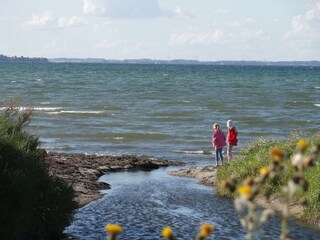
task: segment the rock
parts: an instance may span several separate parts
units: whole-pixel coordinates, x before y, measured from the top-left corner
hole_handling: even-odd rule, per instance
[[[68,183],[72,185],[76,193],[75,200],[82,206],[94,200],[101,198],[100,190],[109,189],[110,185],[106,183],[98,182],[99,177],[108,172],[138,170],[149,171],[160,167],[175,166],[181,166],[184,164],[180,162],[172,162],[167,160],[144,157],[125,155],[97,155],[79,154],[43,153],[44,158],[49,170],[50,175],[53,175],[64,179]]]

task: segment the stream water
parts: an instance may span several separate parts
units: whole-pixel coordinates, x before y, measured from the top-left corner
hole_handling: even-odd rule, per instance
[[[103,227],[108,223],[115,223],[119,224],[123,227],[124,231],[119,235],[119,239],[151,239],[163,239],[160,234],[164,226],[171,226],[177,239],[193,239],[198,230],[201,223],[215,223],[215,229],[210,239],[244,239],[246,233],[241,226],[237,213],[231,200],[217,196],[214,192],[213,188],[198,184],[194,179],[176,177],[168,174],[168,172],[176,168],[171,167],[169,168],[156,170],[149,172],[125,172],[113,173],[102,176],[100,180],[111,184],[111,190],[104,191],[105,195],[102,199],[91,203],[77,211],[74,222],[64,231],[80,240],[85,240],[94,239],[98,240],[107,239],[107,235]],[[290,239],[299,239],[318,240],[320,236],[320,231],[308,227],[294,221],[290,221]],[[264,225],[261,235],[257,234],[256,239],[279,239],[280,229],[280,218],[274,217]]]

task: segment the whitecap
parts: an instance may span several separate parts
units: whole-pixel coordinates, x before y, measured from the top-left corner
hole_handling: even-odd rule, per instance
[[[320,107],[320,104],[314,104],[314,106],[319,107]]]
[[[100,114],[104,112],[105,111],[67,111],[63,110],[59,112],[64,113],[80,114]]]
[[[177,153],[192,154],[212,154],[212,151],[206,150],[175,150],[173,151]]]
[[[15,110],[22,111],[29,109],[33,109],[34,108],[26,107],[18,107],[14,108]],[[8,108],[6,107],[1,107],[0,110],[5,110]]]
[[[123,140],[125,138],[123,137],[115,137],[112,139],[119,140]]]
[[[59,110],[64,108],[61,107],[34,107],[33,110],[38,111],[54,111]]]
[[[48,112],[45,114],[56,115],[61,114],[61,112]]]

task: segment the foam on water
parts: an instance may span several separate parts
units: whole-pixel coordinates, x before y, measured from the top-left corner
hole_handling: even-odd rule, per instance
[[[212,154],[212,151],[206,150],[175,150],[173,151],[177,153],[190,154]]]

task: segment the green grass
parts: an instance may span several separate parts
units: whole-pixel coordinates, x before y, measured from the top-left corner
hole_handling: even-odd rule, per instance
[[[285,156],[284,170],[281,175],[266,181],[264,185],[261,186],[260,191],[261,194],[266,193],[267,191],[273,194],[280,194],[284,185],[293,177],[294,171],[293,167],[291,165],[291,156],[295,153],[297,141],[302,138],[306,140],[310,143],[307,153],[310,153],[312,145],[320,143],[320,131],[311,136],[307,137],[306,136],[292,135],[288,140],[260,139],[244,147],[236,158],[227,165],[219,168],[216,178],[216,186],[218,194],[230,197],[235,197],[230,192],[221,186],[222,182],[230,178],[230,176],[235,176],[240,183],[244,179],[250,176],[253,177],[258,176],[260,167],[269,166],[271,162],[270,151],[273,147],[277,146],[284,150],[286,157]],[[309,184],[309,189],[305,195],[308,202],[308,206],[304,214],[306,218],[313,216],[320,217],[320,157],[318,157],[315,167],[309,169],[304,172],[304,176]],[[298,193],[296,197],[300,196]]]

